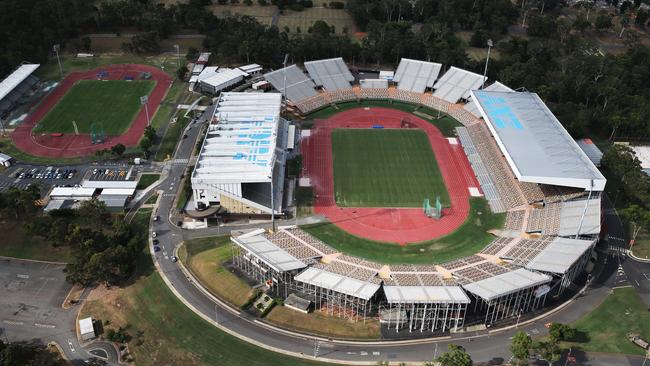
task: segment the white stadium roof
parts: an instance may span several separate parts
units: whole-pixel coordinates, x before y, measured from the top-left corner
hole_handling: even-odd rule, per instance
[[[503,92],[476,90],[472,93],[472,99],[476,102],[481,114],[514,173],[520,181],[569,187],[591,189],[593,180],[593,191],[603,191],[606,180],[536,93],[524,92]]]
[[[229,83],[240,78],[247,77],[248,75],[247,73],[238,69],[221,68],[211,75],[202,79],[200,74],[198,80],[198,81],[216,87]]]
[[[514,90],[503,84],[497,81],[482,89],[485,91],[494,91],[513,92]],[[478,107],[471,97],[463,108],[468,112],[477,117],[481,117]]]
[[[557,237],[525,266],[526,268],[546,272],[562,274],[566,273],[571,267],[593,244],[595,240],[581,240]]]
[[[479,89],[487,79],[480,75],[472,72],[457,68],[452,66],[434,85],[435,92],[432,95],[450,103],[455,103],[462,99],[469,99],[471,95],[469,91]]]
[[[289,65],[291,66],[264,74],[264,78],[272,84],[274,88],[284,95],[288,99],[295,102],[317,95],[318,93],[315,89],[315,85],[313,81],[306,76],[303,71],[299,69],[296,65]],[[286,73],[286,94],[284,90],[284,84],[285,71]]]
[[[323,86],[324,90],[332,91],[340,89],[346,89],[351,88],[351,83],[355,79],[341,57],[314,61],[305,62],[304,65],[310,76],[314,81],[316,85]]]
[[[550,276],[520,268],[518,269],[465,285],[462,286],[471,293],[487,301],[532,287],[540,285],[552,281]]]
[[[411,91],[419,93],[424,92],[427,87],[432,88],[439,74],[442,67],[442,64],[403,58],[402,58],[392,80],[398,83],[398,89]]]
[[[561,236],[575,236],[580,229],[580,235],[588,235],[600,233],[601,214],[601,202],[600,198],[592,198],[587,203],[587,199],[563,202],[560,214],[560,226],[558,234]],[[583,211],[584,213],[584,219],[580,227]],[[587,209],[585,212],[585,205],[587,205]]]
[[[270,182],[275,156],[275,152],[280,111],[281,97],[279,93],[222,93],[217,103],[214,114],[214,118],[218,123],[210,125],[199,156],[192,179],[204,179],[216,184],[254,182]]]
[[[17,69],[3,80],[0,84],[0,100],[4,99],[11,92],[34,72],[41,64],[24,64]]]
[[[254,236],[244,235],[231,238],[233,242],[249,251],[269,266],[278,272],[285,272],[303,268],[307,266],[305,263],[291,255],[283,249],[278,247],[263,236],[259,234]]]
[[[379,290],[380,285],[333,273],[318,268],[310,267],[295,277],[295,280],[305,283],[366,300],[368,300]]]
[[[471,301],[459,286],[384,286],[384,292],[389,303],[468,303]]]

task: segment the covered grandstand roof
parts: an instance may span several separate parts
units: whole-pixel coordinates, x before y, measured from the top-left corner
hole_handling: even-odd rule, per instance
[[[206,179],[216,184],[251,182],[270,182],[274,163],[280,112],[281,96],[276,93],[222,93],[215,109],[213,119],[218,122],[210,125],[199,156],[192,178],[197,179]]]
[[[24,64],[19,67],[12,73],[3,80],[0,84],[0,100],[4,99],[11,92],[34,72],[41,64]]]
[[[423,61],[404,58],[402,58],[392,80],[398,83],[398,89],[411,91],[420,93],[424,92],[427,87],[432,88],[441,70],[442,64]]]
[[[306,76],[296,65],[289,65],[291,66],[264,74],[264,78],[272,84],[274,88],[284,95],[288,99],[295,102],[317,95],[318,93],[315,89],[315,85],[313,81]],[[284,84],[285,71],[286,73],[286,93],[284,90]]]
[[[560,226],[558,234],[561,236],[573,236],[577,234],[580,229],[580,235],[591,235],[600,233],[601,213],[601,200],[592,198],[587,203],[587,199],[563,202],[560,214]],[[584,211],[584,219],[582,223],[582,228],[580,226],[581,219]],[[587,205],[587,209],[585,212],[585,205]]]
[[[461,99],[469,99],[471,90],[479,89],[487,79],[480,75],[472,72],[457,68],[452,66],[434,85],[435,92],[432,95],[451,103],[455,103]]]
[[[244,248],[272,268],[278,272],[285,272],[303,268],[307,266],[305,263],[291,255],[283,249],[277,246],[260,234],[252,235],[244,235],[231,238],[234,243]],[[254,232],[249,234],[256,234]]]
[[[347,89],[351,87],[351,83],[355,79],[341,57],[314,61],[305,62],[304,65],[308,72],[310,77],[314,80],[315,84],[321,86],[328,91],[332,91],[340,89]]]
[[[470,299],[466,295],[459,286],[384,286],[384,292],[389,303],[469,303]]]
[[[532,287],[540,285],[551,281],[551,277],[547,275],[538,273],[521,268],[501,274],[462,286],[469,292],[487,301]]]
[[[361,89],[387,89],[388,87],[388,80],[384,79],[362,79],[359,81]]]
[[[485,91],[495,91],[512,92],[513,90],[507,86],[497,81],[482,89]],[[470,113],[476,117],[482,117],[475,102],[470,98],[463,108]]]
[[[526,268],[546,272],[562,274],[566,273],[571,267],[593,244],[594,240],[581,240],[557,237],[526,265]]]
[[[361,299],[368,300],[381,288],[379,284],[368,282],[338,274],[332,273],[323,269],[310,267],[295,277],[295,280],[344,294],[356,297]]]
[[[596,191],[603,191],[606,180],[536,93],[524,92],[506,92],[474,90],[471,98],[476,102],[480,112],[514,173],[520,181],[570,187],[582,188],[586,190],[592,189]]]

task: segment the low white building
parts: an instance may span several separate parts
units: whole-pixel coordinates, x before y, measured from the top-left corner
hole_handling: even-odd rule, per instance
[[[13,159],[12,157],[6,154],[2,153],[0,153],[0,165],[7,167],[10,167],[12,163]]]
[[[261,66],[257,64],[248,64],[250,65],[246,65],[238,67],[238,69],[248,74],[249,75],[254,76],[261,75],[263,70],[262,66]]]
[[[213,94],[217,94],[241,83],[248,75],[247,73],[240,70],[241,69],[219,68],[216,73],[211,76],[198,80],[200,86],[201,92]]]
[[[279,214],[282,210],[286,146],[288,137],[288,122],[280,117],[281,97],[279,93],[230,93],[221,93],[191,178],[195,209],[200,210],[213,206],[219,206],[231,213],[250,214],[271,214],[273,205],[275,213]]]
[[[80,319],[79,322],[79,329],[80,335],[82,340],[86,341],[95,338],[96,336],[93,324],[93,322],[91,317],[86,317],[88,318]]]

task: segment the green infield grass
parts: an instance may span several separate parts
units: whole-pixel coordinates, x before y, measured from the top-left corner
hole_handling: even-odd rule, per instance
[[[332,133],[332,142],[334,173],[334,190],[337,204],[342,207],[421,207],[426,197],[433,202],[438,195],[444,207],[449,205],[449,197],[434,154],[426,134],[422,131],[413,129],[335,129]]]
[[[379,242],[358,237],[346,232],[330,222],[305,225],[302,228],[319,239],[341,252],[381,263],[394,264],[432,264],[444,262],[474,254],[482,249],[495,238],[492,234],[488,233],[489,230],[502,228],[505,221],[505,214],[493,214],[484,198],[475,198],[470,198],[470,214],[464,223],[455,231],[443,237],[430,241],[402,246],[395,243]]]
[[[136,81],[114,80],[107,81],[91,80],[81,80],[72,87],[38,124],[34,129],[34,133],[75,133],[73,121],[77,124],[79,133],[91,133],[93,123],[102,128],[106,135],[120,135],[127,131],[141,107],[140,97],[149,94],[155,85],[155,81]],[[149,115],[153,115],[155,111],[151,110]]]

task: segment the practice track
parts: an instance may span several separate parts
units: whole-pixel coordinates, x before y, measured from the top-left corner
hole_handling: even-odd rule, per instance
[[[314,191],[314,208],[316,213],[326,216],[330,221],[342,229],[354,235],[371,240],[404,244],[430,240],[449,234],[463,224],[469,214],[469,187],[480,187],[460,144],[452,145],[434,125],[409,113],[385,108],[372,107],[353,109],[341,112],[326,120],[317,120],[309,138],[302,139],[301,146],[305,160],[303,176],[309,178]],[[422,130],[427,134],[450,197],[451,207],[443,209],[443,216],[439,221],[425,216],[421,208],[343,208],[336,205],[334,191],[331,131],[336,128],[370,128],[374,125],[381,125],[387,128],[400,128],[403,119],[408,119],[413,126]]]
[[[138,79],[141,73],[146,72],[151,73],[151,80],[156,81],[156,85],[149,95],[148,108],[151,119],[172,82],[172,78],[161,70],[152,66],[132,64],[122,64],[103,67],[83,72],[74,72],[65,77],[54,90],[45,97],[36,108],[16,129],[11,136],[14,144],[17,148],[31,155],[51,158],[62,157],[77,157],[91,155],[99,150],[108,149],[116,144],[120,143],[126,146],[136,146],[147,125],[147,119],[145,109],[141,108],[127,132],[118,136],[106,136],[106,141],[100,144],[93,144],[89,134],[54,136],[47,134],[32,135],[32,130],[36,125],[63,97],[72,86],[79,80],[97,80],[97,76],[100,71],[106,73],[101,79],[110,80],[122,80],[127,77]]]

